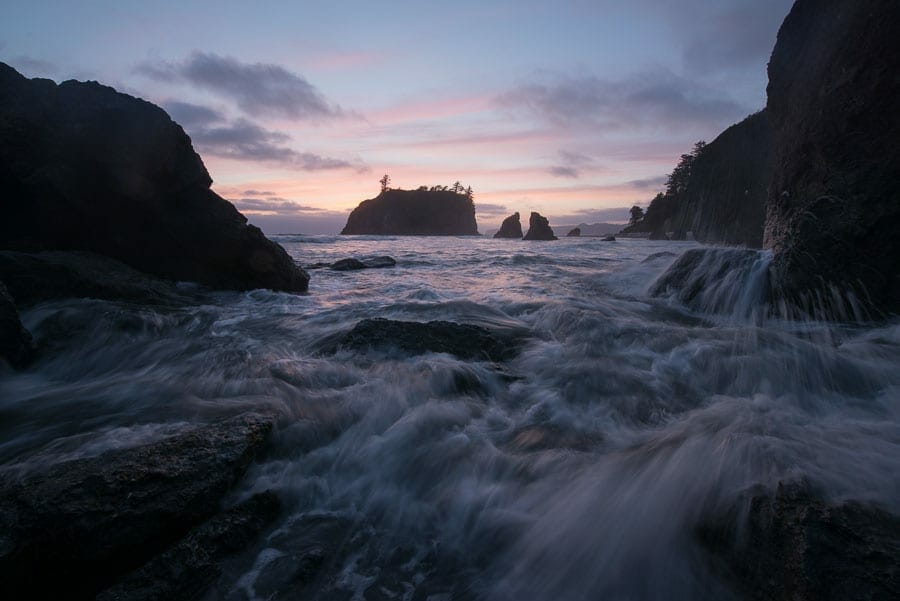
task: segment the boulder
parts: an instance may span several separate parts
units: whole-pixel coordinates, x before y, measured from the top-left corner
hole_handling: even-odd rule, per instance
[[[802,311],[826,317],[841,314],[841,302],[860,303],[884,312],[900,311],[900,240],[895,233],[900,229],[900,119],[896,118],[900,109],[900,4],[894,0],[868,0],[859,3],[840,0],[797,0],[782,26],[768,67],[769,79],[767,109],[775,131],[775,167],[768,195],[764,245],[774,251],[773,278],[776,293]]]
[[[474,203],[470,197],[447,190],[442,191],[389,189],[382,192],[375,198],[363,201],[351,212],[341,235],[435,235],[439,236],[460,235],[478,235]]]
[[[533,211],[530,216],[529,229],[523,239],[528,240],[556,240],[558,239],[549,225],[548,219]]]
[[[177,305],[189,302],[190,294],[168,281],[157,278],[135,270],[120,262],[94,253],[50,251],[37,253],[26,253],[11,251],[0,251],[0,279],[5,281],[19,306],[29,306],[45,301],[77,297],[127,301],[148,305]]]
[[[333,352],[341,348],[364,350],[370,348],[396,348],[411,354],[436,353],[446,353],[465,359],[503,361],[516,355],[523,344],[519,333],[497,332],[480,326],[443,321],[419,322],[397,321],[380,318],[362,320],[350,331],[327,344],[326,350]]]
[[[579,237],[582,235],[582,231],[579,227],[575,227],[567,233],[566,237]]]
[[[366,269],[375,268],[381,268],[392,267],[396,265],[396,261],[392,258],[388,256],[382,256],[360,260],[352,258],[343,259],[331,264],[329,268],[336,271],[345,271]]]
[[[4,284],[0,280],[0,362],[5,361],[15,368],[24,367],[31,359],[35,350],[31,335],[22,324],[14,301]]]
[[[616,237],[613,235],[609,235],[602,238],[602,241],[609,242],[616,241]]]
[[[520,218],[520,214],[517,212],[504,219],[499,230],[494,234],[493,238],[523,239],[523,233]]]
[[[822,601],[868,601],[876,599],[896,599],[900,594],[900,517],[874,506],[856,502],[827,503],[804,483],[779,484],[775,492],[750,491],[731,510],[707,520],[699,529],[699,538],[720,562],[726,580],[732,582],[744,599],[775,601],[813,600]]]
[[[241,551],[256,539],[267,525],[277,517],[281,506],[278,497],[272,492],[257,493],[246,501],[196,527],[180,541],[96,597],[98,601],[126,600],[131,601],[174,599],[185,601],[204,598],[205,593],[222,573],[221,563]]]
[[[9,598],[91,598],[124,574],[136,569],[218,511],[222,497],[244,472],[265,443],[274,421],[269,415],[245,414],[214,424],[199,427],[152,444],[58,464],[40,472],[30,473],[20,479],[0,481],[0,579]]]
[[[0,224],[0,249],[27,251],[59,250],[88,251],[114,258],[138,270],[171,280],[194,281],[219,289],[267,288],[290,291],[306,291],[308,278],[280,246],[269,240],[228,202],[210,190],[211,179],[185,132],[161,108],[94,82],[67,81],[58,85],[49,80],[26,78],[0,62],[0,184],[4,217]]]

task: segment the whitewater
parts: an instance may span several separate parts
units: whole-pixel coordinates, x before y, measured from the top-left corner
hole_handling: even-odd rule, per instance
[[[729,510],[751,486],[774,489],[779,482],[808,481],[830,501],[861,500],[900,514],[900,322],[831,322],[778,318],[765,306],[764,281],[771,254],[761,250],[686,303],[674,289],[653,297],[649,292],[681,253],[700,246],[691,242],[573,238],[543,243],[482,238],[274,236],[300,265],[391,255],[396,267],[349,272],[315,269],[307,296],[272,292],[202,292],[201,304],[160,307],[87,299],[43,303],[22,314],[44,353],[27,372],[0,374],[0,470],[9,473],[156,441],[194,426],[251,410],[279,416],[272,443],[228,500],[232,504],[264,490],[277,491],[285,505],[281,518],[257,545],[228,563],[210,599],[492,599],[505,600],[632,599],[728,599],[731,595],[696,533],[708,517]],[[371,349],[326,351],[327,343],[365,318],[408,321],[446,320],[516,334],[525,340],[521,352],[504,362],[465,360],[446,354],[409,354],[378,340]]]

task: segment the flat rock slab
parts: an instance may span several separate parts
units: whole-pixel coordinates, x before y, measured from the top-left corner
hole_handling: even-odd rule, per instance
[[[827,504],[804,483],[779,484],[774,494],[761,492],[749,493],[748,511],[737,507],[730,512],[706,523],[700,530],[700,539],[724,564],[725,577],[734,583],[746,599],[773,601],[779,600],[866,601],[900,598],[900,517],[873,506],[850,501],[839,504]]]
[[[380,256],[365,259],[347,258],[339,260],[333,263],[316,263],[308,266],[304,269],[311,270],[326,268],[337,271],[349,271],[376,268],[394,267],[396,264],[396,260],[388,256]]]
[[[56,465],[44,471],[27,475],[19,480],[0,482],[0,598],[90,598],[113,583],[118,577],[137,568],[220,510],[220,500],[243,473],[266,441],[274,422],[274,417],[250,413],[194,429],[156,443]]]
[[[524,338],[518,334],[493,331],[480,326],[443,321],[419,322],[397,321],[380,318],[362,320],[349,332],[341,336],[329,346],[328,350],[333,351],[343,348],[362,350],[370,348],[396,348],[412,354],[435,353],[446,353],[465,359],[476,359],[494,361],[503,361],[518,354]]]
[[[255,495],[246,501],[196,527],[183,539],[136,571],[126,576],[112,587],[97,596],[98,601],[128,600],[133,601],[151,601],[169,599],[184,601],[201,598],[221,574],[222,562],[244,549],[258,537],[265,527],[277,517],[281,507],[277,496],[270,491]]]

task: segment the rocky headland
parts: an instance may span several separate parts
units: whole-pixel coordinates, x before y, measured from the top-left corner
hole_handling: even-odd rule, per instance
[[[362,201],[351,213],[341,235],[406,235],[459,236],[478,235],[474,203],[470,196],[450,190],[418,190],[386,189],[375,198]]]

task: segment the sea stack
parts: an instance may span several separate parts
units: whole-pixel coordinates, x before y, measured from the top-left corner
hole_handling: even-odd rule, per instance
[[[306,291],[308,278],[280,246],[267,239],[258,228],[251,226],[233,205],[210,190],[212,180],[184,131],[159,107],[94,82],[65,81],[59,85],[48,79],[28,79],[7,65],[0,63],[0,185],[4,218],[0,223],[0,249],[24,251],[88,251],[114,258],[138,270],[173,280],[198,282],[220,290],[266,288],[288,291]]]
[[[523,239],[528,240],[535,240],[539,241],[548,240],[556,240],[558,239],[549,225],[549,220],[536,212],[532,212],[530,216],[529,229]]]
[[[523,232],[520,219],[520,214],[517,212],[508,217],[502,222],[500,230],[495,233],[493,237],[495,238],[512,239],[523,239]]]
[[[885,312],[900,311],[900,192],[900,118],[900,4],[894,0],[870,0],[850,3],[843,0],[798,0],[780,29],[769,65],[768,112],[775,131],[775,167],[768,195],[764,245],[774,251],[772,271],[775,293],[802,310],[841,318],[845,309],[854,305],[836,299],[853,291],[857,302]]]
[[[567,233],[566,237],[580,237],[582,232],[580,228],[579,227],[575,227]]]
[[[376,198],[363,201],[351,212],[341,235],[406,235],[459,236],[478,235],[474,203],[469,196],[448,190],[413,190],[390,189],[382,191]]]

